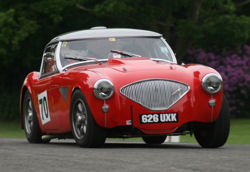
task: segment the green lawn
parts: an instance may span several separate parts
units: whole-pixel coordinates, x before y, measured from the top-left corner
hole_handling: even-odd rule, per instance
[[[235,119],[231,120],[231,129],[228,141],[226,142],[229,144],[250,144],[250,119]],[[24,138],[25,136],[23,129],[22,131],[19,122],[6,122],[0,121],[0,138]],[[180,140],[182,141],[180,142],[196,142],[196,141],[193,135],[191,138],[190,135],[185,135],[187,136],[181,136]]]
[[[21,127],[20,122],[8,122],[0,121],[0,138],[23,138],[25,137],[24,130],[21,129]]]

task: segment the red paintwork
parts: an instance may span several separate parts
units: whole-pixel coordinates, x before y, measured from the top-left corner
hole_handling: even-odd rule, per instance
[[[80,88],[86,99],[96,122],[103,127],[111,128],[119,126],[125,126],[127,120],[131,120],[131,105],[133,108],[133,125],[144,133],[151,134],[165,134],[173,132],[179,127],[184,124],[192,121],[207,122],[211,122],[217,119],[221,107],[223,90],[213,96],[205,92],[201,85],[201,79],[208,73],[218,73],[212,68],[200,65],[180,65],[163,62],[159,62],[153,61],[148,58],[124,58],[120,59],[109,59],[107,63],[82,65],[70,68],[65,72],[59,73],[39,79],[39,72],[31,72],[25,79],[22,90],[26,87],[31,94],[39,122],[40,128],[42,133],[63,133],[71,131],[69,114],[69,110],[72,92],[77,88]],[[190,86],[190,90],[187,94],[168,110],[164,111],[151,111],[132,101],[120,94],[120,88],[132,82],[153,78],[158,78],[178,81],[186,84]],[[93,91],[93,87],[96,81],[103,78],[108,79],[113,82],[115,89],[114,95],[106,101],[110,108],[109,112],[105,115],[107,116],[106,127],[105,124],[105,116],[101,108],[105,101],[95,98]],[[179,115],[178,123],[144,124],[139,123],[139,114],[160,113],[170,113],[176,111]],[[42,126],[39,112],[38,95],[45,90],[47,90],[51,121]],[[59,91],[59,87],[69,87],[68,98],[65,101]],[[208,103],[211,98],[216,99],[216,106],[212,110]],[[22,94],[19,100],[22,101]],[[22,120],[22,112],[21,117]]]

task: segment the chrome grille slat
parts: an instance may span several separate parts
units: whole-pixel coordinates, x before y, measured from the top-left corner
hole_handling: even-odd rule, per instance
[[[168,109],[184,96],[189,90],[190,89],[188,85],[175,81],[160,79],[154,79],[152,80],[145,80],[133,83],[125,86],[121,88],[120,92],[125,96],[143,106],[151,110],[166,110]]]

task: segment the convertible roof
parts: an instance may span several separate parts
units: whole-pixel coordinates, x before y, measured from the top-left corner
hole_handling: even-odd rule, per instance
[[[52,39],[49,43],[49,44],[60,41],[71,40],[85,39],[100,38],[119,37],[161,37],[162,35],[158,33],[150,31],[137,29],[133,29],[117,28],[96,27],[95,27],[88,30],[82,30],[68,33],[60,35]]]

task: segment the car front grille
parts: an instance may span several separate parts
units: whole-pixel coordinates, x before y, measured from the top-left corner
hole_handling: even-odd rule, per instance
[[[122,87],[120,91],[122,95],[126,96],[126,97],[150,110],[167,110],[179,100],[188,92],[190,88],[188,85],[175,81],[160,79],[154,79],[150,80],[145,80],[137,82],[132,83],[123,87]]]

